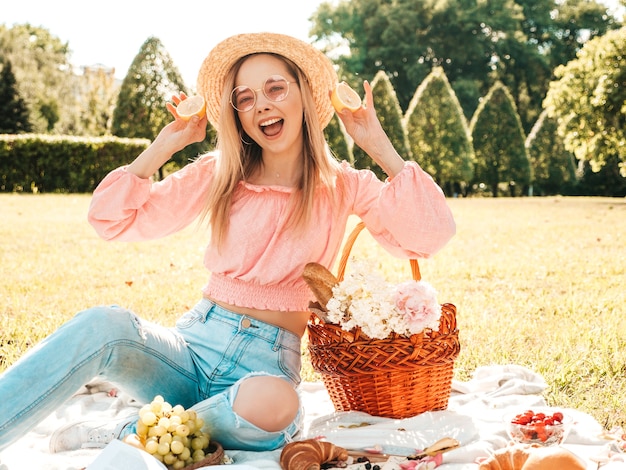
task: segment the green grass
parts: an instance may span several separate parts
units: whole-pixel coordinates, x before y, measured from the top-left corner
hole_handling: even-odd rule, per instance
[[[455,377],[466,381],[480,365],[516,363],[540,373],[550,385],[545,394],[549,404],[573,407],[590,413],[604,426],[626,425],[626,389],[623,385],[626,365],[626,200],[602,198],[449,199],[457,224],[457,236],[432,259],[420,261],[422,276],[438,289],[441,301],[456,304],[462,349],[455,366]],[[98,304],[118,304],[131,308],[144,317],[169,325],[185,309],[195,303],[207,276],[201,262],[207,234],[196,226],[163,240],[135,244],[103,242],[86,222],[88,195],[28,195],[0,194],[0,279],[0,371],[6,368],[34,344],[80,310]],[[409,278],[409,262],[390,258],[363,232],[352,253],[379,260],[389,280],[401,281]],[[309,381],[317,376],[305,365],[304,376]]]

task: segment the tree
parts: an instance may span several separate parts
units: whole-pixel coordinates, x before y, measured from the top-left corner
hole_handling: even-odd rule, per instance
[[[143,44],[134,59],[122,83],[113,115],[112,134],[121,137],[154,139],[162,128],[173,119],[166,107],[166,102],[174,95],[181,91],[188,93],[181,76],[171,58],[158,38],[150,36]],[[163,177],[164,173],[183,166],[205,151],[214,143],[215,132],[210,125],[204,142],[193,144],[174,155],[166,168],[159,169],[159,176]]]
[[[439,184],[445,188],[448,194],[459,193],[462,183],[470,183],[473,176],[473,163],[474,153],[468,126],[459,103],[441,67],[435,67],[417,89],[404,117],[404,126],[409,137],[409,143],[413,157]]]
[[[574,155],[565,148],[563,141],[557,133],[558,123],[544,111],[536,122],[526,140],[525,144],[530,158],[533,176],[533,193],[540,195],[548,195],[563,194],[567,192],[567,186],[572,187],[576,179],[576,168]]]
[[[77,133],[82,135],[99,136],[110,134],[114,109],[119,91],[119,87],[116,83],[114,73],[114,69],[99,65],[83,67],[83,73],[81,78],[78,82],[81,99],[80,104],[80,119],[81,129],[77,129]]]
[[[143,44],[131,64],[122,84],[113,116],[112,134],[121,137],[154,139],[158,133],[172,118],[165,105],[172,95],[181,91],[187,92],[183,81],[171,58],[158,38],[150,37]]]
[[[1,57],[0,58],[0,134],[14,134],[31,132],[31,125],[29,121],[29,113],[25,102],[21,97],[16,87],[16,80],[12,71],[11,62]]]
[[[402,124],[402,113],[393,86],[384,71],[379,71],[371,82],[372,92],[377,115],[385,132],[388,136],[391,142],[400,155],[407,159],[411,159],[406,133]],[[359,168],[368,168],[375,172],[378,177],[384,180],[387,176],[381,168],[360,148],[354,146],[353,151],[355,166]]]
[[[501,82],[496,82],[477,109],[470,123],[470,129],[476,157],[476,182],[486,184],[491,190],[493,196],[497,198],[500,183],[508,183],[510,192],[514,195],[514,190],[517,185],[527,186],[531,180],[531,169],[530,162],[525,145],[525,136],[511,94]]]
[[[78,121],[76,84],[73,70],[69,61],[70,51],[67,43],[63,43],[46,29],[32,26],[28,24],[20,24],[10,28],[0,25],[0,48],[5,58],[11,62],[19,92],[29,108],[31,125],[34,132],[68,134]]]
[[[406,110],[416,88],[436,65],[443,67],[467,118],[472,116],[480,100],[497,80],[502,81],[511,91],[525,130],[529,130],[538,117],[554,66],[572,58],[572,49],[560,50],[553,46],[562,38],[570,34],[578,40],[571,45],[578,48],[586,38],[601,34],[615,25],[615,19],[606,13],[606,7],[592,0],[570,0],[563,2],[552,0],[492,0],[479,2],[475,0],[342,0],[338,2],[321,4],[313,17],[311,33],[317,41],[338,63],[342,77],[354,84],[363,77],[372,77],[380,70],[384,70],[392,82],[401,108]],[[558,22],[552,19],[556,11]]]
[[[344,131],[341,123],[336,114],[335,114],[326,128],[325,128],[324,133],[326,140],[333,154],[340,160],[346,160],[354,164],[354,159],[351,147],[348,143],[345,131]]]
[[[626,26],[588,42],[579,53],[577,58],[566,65],[558,67],[555,72],[556,80],[551,83],[544,105],[549,116],[559,121],[558,132],[564,141],[565,148],[574,154],[578,160],[589,162],[591,169],[598,172],[613,155],[618,159],[622,176],[626,177],[626,57]]]

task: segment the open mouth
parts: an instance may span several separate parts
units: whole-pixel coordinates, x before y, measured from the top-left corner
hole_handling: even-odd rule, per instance
[[[274,136],[278,134],[282,129],[284,121],[283,119],[276,118],[261,123],[260,126],[262,132],[267,136]]]

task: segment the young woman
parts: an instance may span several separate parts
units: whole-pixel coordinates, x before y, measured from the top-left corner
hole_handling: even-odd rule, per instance
[[[78,388],[96,376],[105,377],[142,402],[150,402],[158,393],[171,403],[194,409],[205,421],[211,436],[227,449],[270,450],[284,446],[300,428],[302,412],[296,388],[300,382],[300,343],[309,315],[306,308],[313,297],[301,275],[306,262],[316,262],[331,268],[339,251],[350,215],[358,216],[381,245],[398,258],[428,257],[443,247],[454,234],[456,226],[441,190],[415,162],[407,162],[396,152],[377,119],[369,83],[364,84],[366,104],[353,113],[347,109],[338,114],[350,136],[390,177],[383,183],[371,171],[355,169],[331,156],[322,132],[334,113],[329,94],[338,81],[331,62],[314,47],[292,37],[267,33],[232,36],[216,46],[202,64],[196,88],[206,101],[208,119],[219,133],[216,151],[201,157],[162,181],[152,183],[151,177],[176,152],[205,138],[207,118],[179,119],[175,108],[186,95],[175,96],[168,108],[175,119],[163,129],[151,145],[129,165],[110,172],[95,190],[88,218],[100,236],[108,240],[134,241],[165,237],[200,219],[209,225],[211,237],[203,260],[210,275],[197,306],[182,315],[171,329],[153,324],[120,307],[96,307],[81,312],[25,355],[0,377],[0,449],[7,446],[66,401]],[[135,431],[135,417],[120,423],[86,421],[59,429],[50,440],[52,452],[104,445]]]

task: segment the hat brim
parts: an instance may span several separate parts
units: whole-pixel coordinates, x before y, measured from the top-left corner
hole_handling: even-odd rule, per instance
[[[326,127],[332,118],[334,111],[329,96],[329,91],[334,88],[338,79],[332,63],[329,58],[313,46],[301,40],[285,35],[273,33],[250,33],[232,36],[216,45],[202,63],[197,80],[197,92],[205,98],[208,121],[218,130],[222,97],[224,92],[224,81],[228,72],[238,60],[245,56],[256,53],[272,53],[280,55],[294,62],[302,71],[307,78],[312,92],[320,125],[322,129]]]

